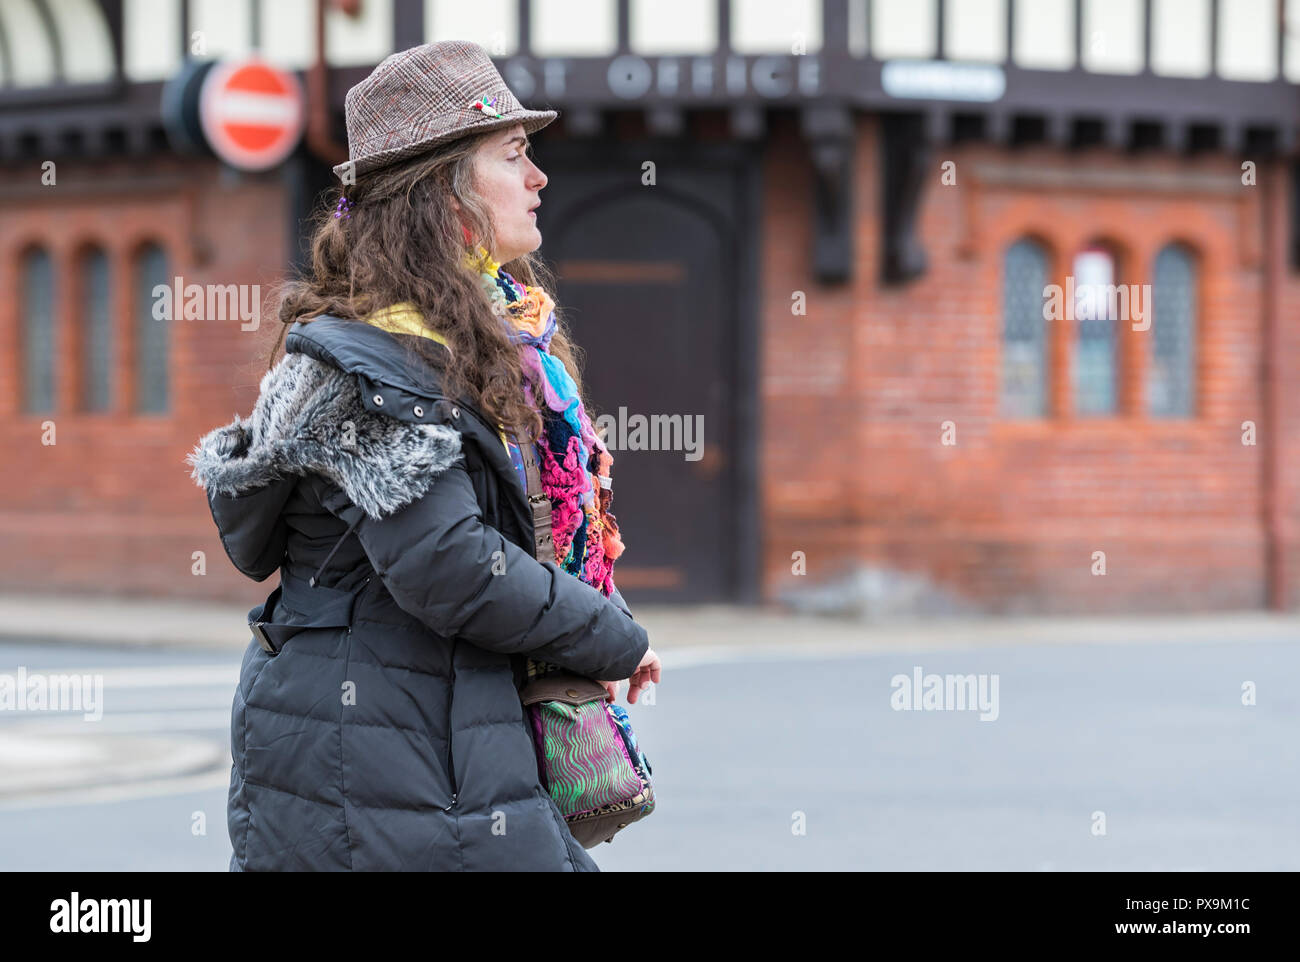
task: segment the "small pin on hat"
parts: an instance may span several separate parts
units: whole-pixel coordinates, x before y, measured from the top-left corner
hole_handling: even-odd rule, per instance
[[[499,118],[503,116],[496,108],[496,97],[490,98],[487,94],[483,94],[477,101],[473,102],[469,105],[469,109],[476,109],[493,118]]]

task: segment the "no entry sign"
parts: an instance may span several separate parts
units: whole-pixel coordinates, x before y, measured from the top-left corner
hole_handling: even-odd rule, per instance
[[[215,154],[231,166],[248,171],[265,170],[280,164],[293,150],[301,137],[305,115],[305,99],[301,85],[295,76],[258,60],[246,60],[219,64],[212,69],[204,80],[199,105],[199,116],[204,135]]]

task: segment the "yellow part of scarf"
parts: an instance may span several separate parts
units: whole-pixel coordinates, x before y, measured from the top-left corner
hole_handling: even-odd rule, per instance
[[[491,257],[489,252],[481,245],[477,245],[476,252],[466,252],[466,265],[480,273],[490,273],[493,277],[497,276],[501,265]]]
[[[364,320],[368,323],[392,333],[419,335],[432,339],[444,346],[448,346],[445,337],[439,333],[428,329],[424,324],[421,314],[415,306],[409,302],[400,302],[378,310],[366,316]],[[509,444],[502,425],[498,424],[501,439],[509,456]]]

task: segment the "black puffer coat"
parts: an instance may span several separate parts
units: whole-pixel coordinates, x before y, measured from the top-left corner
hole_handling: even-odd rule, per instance
[[[245,653],[232,713],[232,767],[228,812],[232,870],[598,870],[571,834],[539,778],[534,748],[517,693],[528,655],[606,681],[630,677],[650,644],[617,593],[609,598],[529,551],[534,531],[524,492],[498,434],[472,406],[442,397],[437,368],[405,363],[404,337],[358,322],[325,317],[294,325],[285,341],[286,356],[263,378],[253,414],[207,434],[189,457],[195,481],[204,487],[226,552],[239,570],[259,582],[278,570],[281,584],[249,617],[260,622],[272,656],[255,635]]]

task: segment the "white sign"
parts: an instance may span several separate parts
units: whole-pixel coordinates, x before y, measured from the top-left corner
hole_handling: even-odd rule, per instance
[[[1000,99],[1005,92],[1006,80],[1002,68],[996,65],[954,63],[946,61],[920,61],[896,60],[885,63],[882,69],[882,87],[887,94],[895,98],[989,102]]]

